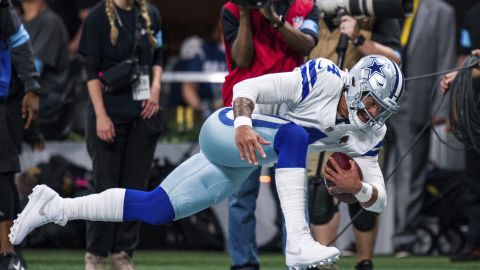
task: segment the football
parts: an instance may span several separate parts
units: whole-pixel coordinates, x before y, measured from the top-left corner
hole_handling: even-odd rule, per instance
[[[349,160],[353,160],[352,158],[345,154],[340,152],[334,152],[331,156],[332,160],[333,159],[338,163],[341,168],[346,170],[350,169],[350,165]],[[336,197],[338,200],[345,203],[350,204],[354,203],[358,201],[354,195],[350,193],[333,193],[332,196]],[[334,183],[326,179],[325,180],[325,184],[327,188],[336,185]],[[362,173],[359,167],[356,168],[358,168],[360,177],[363,182],[363,178]],[[332,165],[329,160],[326,164],[326,165],[333,169],[333,165]]]

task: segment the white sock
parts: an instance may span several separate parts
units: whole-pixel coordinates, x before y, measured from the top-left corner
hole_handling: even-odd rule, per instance
[[[283,168],[279,169],[276,169],[275,176],[276,186],[285,221],[287,236],[289,232],[307,229],[309,228],[306,219],[306,209],[307,201],[306,190],[307,192],[306,171],[304,168]]]
[[[109,221],[118,222],[123,221],[123,210],[125,194],[126,189],[116,188],[111,188],[100,193],[74,198],[66,198],[62,199],[63,203],[63,216],[64,222],[71,220],[75,220],[79,219],[91,221]]]

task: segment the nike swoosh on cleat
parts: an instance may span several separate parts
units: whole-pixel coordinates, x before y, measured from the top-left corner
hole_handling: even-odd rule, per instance
[[[43,201],[43,205],[39,208],[38,213],[40,216],[45,216],[46,214],[44,210],[47,204],[46,200],[44,203]]]
[[[291,251],[293,250],[286,250],[287,253],[294,255],[299,255],[303,252],[302,251],[301,247],[298,247],[297,250]]]
[[[21,270],[21,263],[18,261],[17,263],[12,265],[15,270]]]

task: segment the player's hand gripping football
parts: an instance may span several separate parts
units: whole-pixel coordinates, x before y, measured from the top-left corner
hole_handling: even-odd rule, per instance
[[[245,125],[236,128],[235,139],[236,145],[240,153],[240,157],[243,161],[246,158],[249,163],[252,164],[258,165],[258,161],[256,151],[264,158],[266,158],[266,155],[261,145],[267,145],[271,143],[266,140],[259,135],[254,131],[252,127]]]
[[[361,176],[359,174],[359,170],[355,161],[351,160],[347,161],[350,163],[350,169],[342,169],[335,159],[331,158],[330,157],[329,161],[333,167],[327,166],[324,167],[325,172],[324,175],[326,179],[332,181],[335,185],[329,187],[329,193],[344,193],[357,194],[360,190],[362,186]]]

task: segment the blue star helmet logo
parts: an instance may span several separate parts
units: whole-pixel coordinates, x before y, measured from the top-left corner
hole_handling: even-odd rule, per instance
[[[369,79],[376,73],[380,75],[385,78],[385,74],[383,72],[383,66],[384,68],[385,64],[380,64],[378,63],[376,58],[373,58],[373,61],[370,66],[366,66],[365,68],[369,70],[368,79]]]

